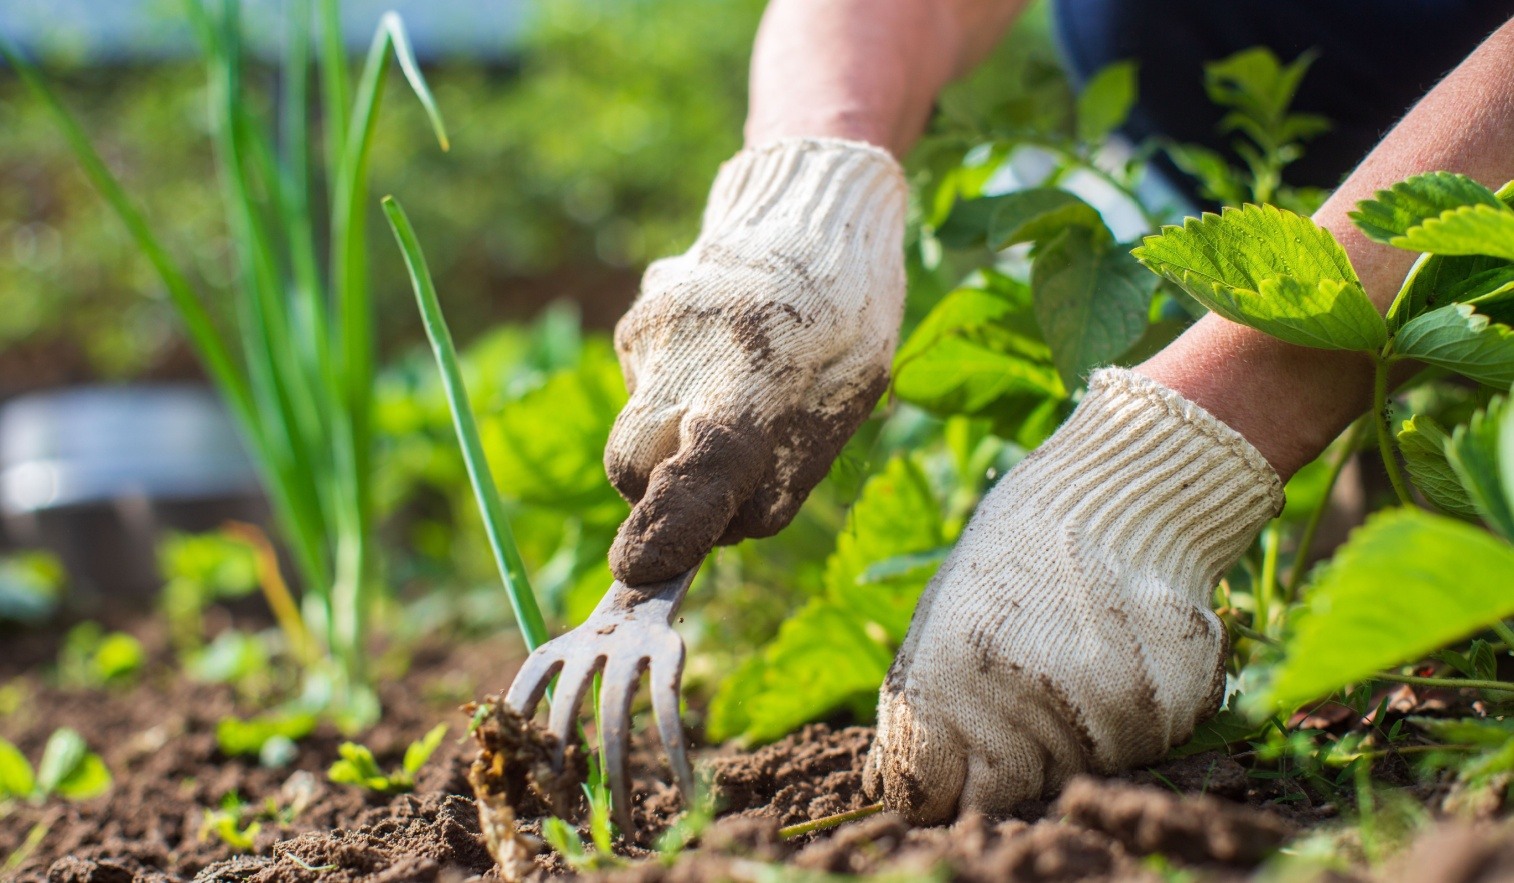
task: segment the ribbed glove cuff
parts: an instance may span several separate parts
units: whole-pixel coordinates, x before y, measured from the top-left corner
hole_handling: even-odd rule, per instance
[[[852,260],[897,259],[895,229],[902,230],[907,206],[907,189],[901,167],[887,151],[868,143],[838,139],[788,138],[744,150],[723,165],[712,188],[703,219],[701,242],[717,240],[744,227],[773,226],[817,246],[822,243],[838,250],[847,250]]]
[[[1173,587],[1200,605],[1229,566],[1241,556],[1261,526],[1280,511],[1284,501],[1281,481],[1262,455],[1240,435],[1197,405],[1152,380],[1124,369],[1104,369],[1093,374],[1084,400],[1054,438],[1027,459],[1020,487],[1037,488],[1052,522],[1066,525],[1086,557],[1125,575],[1150,567],[1150,579],[1134,579],[1128,584]]]

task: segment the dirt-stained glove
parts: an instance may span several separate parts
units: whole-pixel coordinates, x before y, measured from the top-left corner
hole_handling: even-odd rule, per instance
[[[1106,369],[1094,374],[1086,397],[1062,428],[990,491],[919,603],[903,646],[880,693],[878,736],[869,758],[865,785],[888,806],[918,823],[938,822],[968,808],[1001,815],[1022,801],[1046,797],[1079,771],[1110,772],[1156,759],[1216,710],[1224,689],[1225,630],[1208,605],[1213,587],[1283,503],[1281,483],[1262,455],[1234,431],[1180,395],[1128,370]]]
[[[884,391],[901,318],[905,286],[902,244],[907,195],[900,167],[886,151],[868,144],[840,140],[786,139],[742,152],[723,166],[715,182],[697,240],[686,254],[656,262],[645,272],[640,297],[616,327],[615,342],[631,397],[611,432],[604,459],[611,482],[634,506],[609,555],[613,572],[631,586],[669,578],[691,567],[715,545],[774,534],[786,524]]]

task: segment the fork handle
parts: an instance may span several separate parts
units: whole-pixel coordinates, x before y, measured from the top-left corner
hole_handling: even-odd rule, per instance
[[[596,607],[591,619],[597,619],[603,616],[617,620],[652,619],[659,616],[662,621],[671,624],[700,566],[696,564],[693,568],[669,580],[631,587],[618,579],[613,583]]]

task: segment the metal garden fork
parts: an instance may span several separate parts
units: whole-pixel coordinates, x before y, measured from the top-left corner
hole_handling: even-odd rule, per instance
[[[643,671],[650,669],[649,688],[660,737],[686,806],[692,805],[694,782],[684,743],[679,711],[680,686],[685,657],[684,643],[671,624],[699,566],[664,582],[632,587],[616,579],[585,623],[537,648],[522,666],[507,693],[506,704],[529,720],[555,674],[559,677],[552,701],[548,729],[557,739],[555,766],[561,772],[566,746],[576,737],[577,709],[596,672],[602,670],[599,721],[603,768],[609,780],[616,821],[628,839],[633,834],[626,771],[631,703]]]

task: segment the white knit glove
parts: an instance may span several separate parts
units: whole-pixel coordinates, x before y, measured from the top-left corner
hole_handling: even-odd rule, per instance
[[[631,397],[613,428],[604,457],[608,476],[634,507],[609,554],[615,576],[632,585],[667,579],[695,565],[714,545],[773,534],[785,526],[886,387],[906,290],[902,250],[907,191],[899,165],[880,147],[840,140],[787,139],[740,153],[722,167],[711,192],[700,235],[688,253],[656,262],[645,272],[640,297],[616,327],[615,342]]]
[[[999,483],[983,500],[956,547],[926,590],[880,696],[877,741],[868,759],[867,787],[890,807],[918,823],[936,823],[968,808],[1001,815],[1023,801],[1050,795],[1079,771],[1111,772],[1157,759],[1217,709],[1224,687],[1225,630],[1208,605],[1217,581],[1284,502],[1281,483],[1264,458],[1238,434],[1182,396],[1130,371],[1109,368],[1093,374],[1087,396],[1062,428]]]

